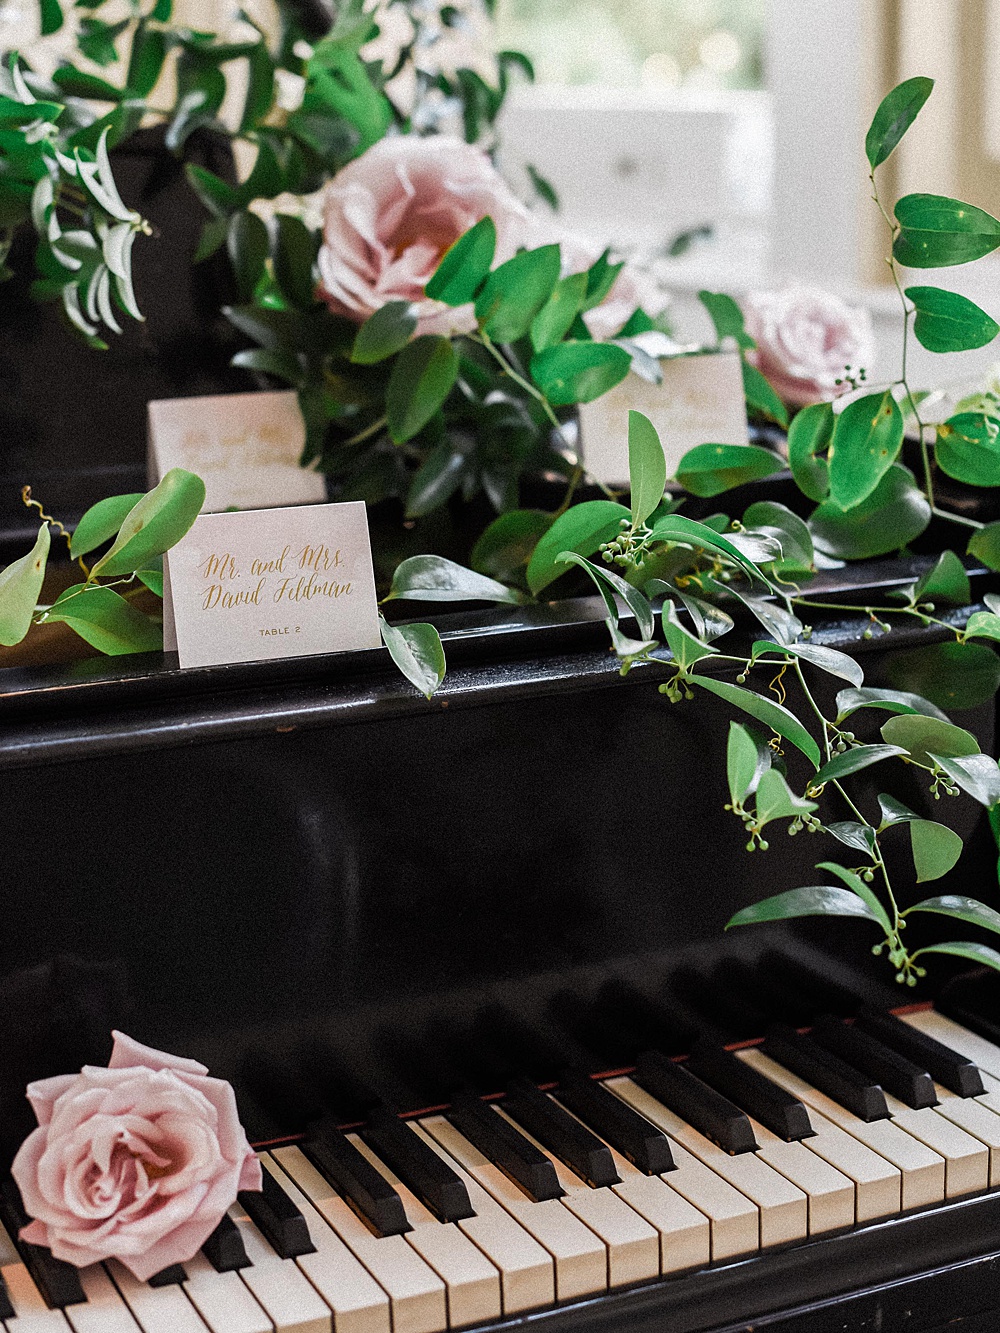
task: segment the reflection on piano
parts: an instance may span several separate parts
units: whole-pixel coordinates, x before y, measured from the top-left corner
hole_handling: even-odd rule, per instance
[[[656,667],[618,677],[598,613],[568,604],[452,620],[452,673],[441,698],[426,705],[372,655],[180,673],[160,658],[7,674],[0,686],[0,797],[7,821],[0,970],[0,1149],[6,1166],[31,1124],[22,1093],[28,1079],[106,1061],[111,1027],[201,1060],[235,1085],[242,1117],[267,1169],[264,1194],[246,1195],[196,1258],[140,1284],[116,1263],[76,1271],[17,1241],[20,1200],[0,1183],[0,1319],[8,1333],[443,1333],[447,1328],[538,1328],[539,1333],[685,1333],[760,1328],[815,1332],[992,1328],[1000,1300],[1000,1046],[996,985],[953,979],[932,1000],[886,985],[881,971],[843,963],[859,953],[855,927],[808,923],[722,935],[732,910],[768,892],[806,882],[823,850],[804,836],[766,859],[745,856],[738,821],[721,819],[726,710],[668,708],[655,692]],[[994,874],[988,836],[968,825],[966,873]],[[992,709],[962,719],[992,749]],[[119,831],[112,814],[127,794],[128,825]],[[600,786],[603,828],[586,797]],[[917,997],[923,1005],[889,1017],[891,1006]],[[635,782],[656,796],[637,807]]]

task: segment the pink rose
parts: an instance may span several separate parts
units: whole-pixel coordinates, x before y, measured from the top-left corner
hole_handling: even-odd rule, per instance
[[[21,1231],[22,1239],[49,1248],[55,1257],[82,1266],[115,1256],[140,1280],[193,1257],[242,1190],[261,1190],[261,1168],[240,1124],[233,1091],[227,1082],[209,1077],[203,1064],[155,1051],[116,1031],[109,1068],[85,1066],[78,1075],[57,1076],[30,1084],[26,1091],[39,1123],[20,1148],[11,1169],[32,1222]]]
[[[780,291],[751,294],[743,302],[747,330],[758,344],[757,351],[748,353],[748,359],[764,374],[780,397],[793,406],[802,406],[819,401],[830,401],[851,387],[847,384],[836,385],[849,365],[854,372],[870,363],[875,353],[872,320],[866,310],[848,305],[835,295],[822,289],[794,286]]]
[[[454,309],[424,297],[423,290],[445,252],[456,239],[487,214],[496,224],[498,239],[495,263],[509,259],[529,237],[531,215],[512,193],[483,151],[454,138],[395,135],[383,138],[338,173],[328,187],[325,202],[324,240],[318,255],[320,294],[334,312],[361,323],[390,300],[405,300],[414,304],[419,317],[417,334],[470,332],[476,325],[471,305]]]

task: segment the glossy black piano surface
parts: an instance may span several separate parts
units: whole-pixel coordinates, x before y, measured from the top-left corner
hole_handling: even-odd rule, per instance
[[[699,1033],[729,1042],[757,1038],[771,1019],[807,1026],[821,1014],[910,1001],[858,947],[858,928],[809,925],[721,934],[731,912],[758,897],[804,882],[826,849],[805,836],[748,857],[740,824],[724,814],[725,708],[669,704],[656,691],[659,667],[641,667],[622,680],[607,649],[599,610],[591,602],[440,618],[451,666],[442,694],[427,704],[376,653],[184,672],[161,656],[0,673],[0,807],[4,811],[3,926],[0,935],[0,1137],[7,1158],[32,1124],[22,1092],[27,1079],[106,1059],[113,1025],[150,1044],[198,1058],[235,1083],[246,1127],[256,1142],[286,1140],[324,1114],[343,1126],[363,1121],[380,1101],[407,1113],[443,1105],[463,1086],[495,1094],[517,1075],[548,1084],[569,1064],[592,1074],[631,1066],[645,1044],[683,1055]],[[966,1198],[683,1277],[515,1318],[511,1328],[638,1330],[772,1327],[819,1330],[884,1326],[928,1330],[1000,1307],[1000,1197]],[[995,876],[995,854],[974,810],[958,803],[934,815],[951,820],[968,843],[960,874]],[[817,629],[816,642],[856,642],[862,625],[846,620]],[[961,717],[993,751],[993,706]],[[864,646],[870,683],[877,683],[883,645]],[[901,795],[919,810],[926,799],[915,786]],[[891,646],[908,646],[912,632],[898,631]]]

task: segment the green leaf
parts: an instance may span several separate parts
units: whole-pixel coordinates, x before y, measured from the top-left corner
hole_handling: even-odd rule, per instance
[[[456,446],[446,435],[428,454],[411,479],[406,498],[406,518],[419,517],[431,512],[447,501],[469,474],[468,457],[464,449]]]
[[[274,218],[274,242],[272,254],[275,276],[283,293],[293,304],[302,308],[309,308],[315,301],[315,284],[313,268],[318,248],[318,237],[312,233],[301,219],[292,215],[277,213]]]
[[[917,714],[934,718],[946,723],[948,719],[944,712],[921,696],[913,693],[881,688],[866,687],[862,689],[841,690],[836,697],[837,714],[836,721],[838,726],[860,709],[868,707],[879,708],[892,713],[905,714]]]
[[[247,90],[240,122],[240,132],[254,130],[267,115],[275,101],[275,67],[266,43],[263,38],[247,56]]]
[[[875,744],[857,746],[835,756],[819,770],[815,777],[810,780],[810,789],[815,790],[827,782],[836,781],[890,758],[907,753],[902,747],[894,745],[882,745]]]
[[[864,682],[864,672],[860,665],[848,655],[833,649],[809,643],[776,644],[770,641],[758,640],[753,644],[751,652],[754,660],[766,653],[797,657],[828,673],[848,681],[859,688]]]
[[[949,722],[915,714],[893,716],[881,727],[881,734],[885,742],[890,745],[900,746],[908,752],[916,762],[928,766],[934,765],[930,753],[953,757],[962,757],[980,753],[980,747],[975,737],[969,732]]]
[[[785,465],[784,460],[771,451],[754,445],[742,445],[707,443],[693,447],[686,452],[678,465],[677,480],[690,493],[703,497],[711,497],[752,481],[760,480],[783,469]]]
[[[185,167],[185,172],[191,186],[204,206],[218,218],[228,218],[229,214],[239,206],[239,196],[236,190],[215,174],[193,163],[188,163]]]
[[[42,523],[32,550],[9,565],[0,574],[0,645],[10,647],[20,642],[28,632],[45,576],[46,564],[51,541],[48,523]]]
[[[556,562],[561,552],[572,551],[583,556],[592,555],[602,543],[609,541],[621,531],[621,520],[631,521],[630,511],[614,501],[595,500],[576,505],[557,518],[548,531],[541,536],[528,564],[527,580],[532,593],[536,595],[564,571],[564,567]]]
[[[144,496],[127,515],[111,548],[92,568],[91,577],[118,577],[146,567],[153,558],[169,549],[184,536],[200,513],[205,497],[205,486],[200,477],[178,468],[172,468],[155,488]]]
[[[964,844],[962,838],[950,828],[934,821],[918,820],[910,822],[911,846],[918,883],[938,879],[949,872],[961,856]]]
[[[569,275],[557,282],[551,296],[532,321],[530,329],[532,348],[536,353],[560,343],[568,332],[581,308],[586,295],[587,277],[585,273]]]
[[[727,556],[737,564],[751,580],[756,578],[770,583],[761,572],[728,537],[716,532],[706,524],[688,518],[680,514],[672,513],[655,520],[651,532],[651,540],[658,541],[689,544],[693,547],[719,552]]]
[[[744,359],[741,364],[745,398],[749,409],[787,429],[789,424],[788,412],[784,404],[764,375]]]
[[[394,627],[380,616],[380,628],[383,641],[397,667],[403,674],[427,699],[431,698],[443,682],[446,671],[446,659],[438,632],[433,625],[418,623]]]
[[[59,0],[40,0],[41,24],[41,36],[47,36],[59,30],[63,23],[63,13]]]
[[[162,628],[109,587],[78,584],[64,591],[53,606],[44,616],[44,620],[65,623],[90,645],[109,656],[162,650],[163,643]]]
[[[849,404],[836,419],[829,455],[830,501],[843,510],[850,510],[870,496],[882,478],[895,461],[902,446],[904,431],[902,414],[891,392],[887,390],[881,394],[868,395]]]
[[[731,684],[699,675],[691,675],[691,681],[751,715],[798,748],[812,763],[814,768],[818,770],[820,766],[820,752],[816,742],[799,720],[787,708],[753,692]]]
[[[260,217],[246,209],[232,214],[227,230],[227,248],[236,278],[240,301],[250,301],[264,271],[269,252],[269,237],[266,225]]]
[[[485,216],[460,237],[445,253],[425,289],[425,295],[454,307],[461,306],[475,299],[490,271],[495,252],[497,237],[496,228],[492,218]]]
[[[980,637],[1000,641],[1000,617],[991,612],[976,612],[969,618],[964,632],[966,638],[973,638]]]
[[[973,533],[968,542],[967,551],[989,568],[995,571],[1000,571],[1000,521],[987,524],[984,528]]]
[[[730,721],[727,749],[727,775],[732,807],[737,807],[741,805],[745,797],[755,791],[760,779],[771,764],[771,750],[756,733],[739,723]]]
[[[73,533],[70,551],[73,559],[86,555],[116,534],[127,515],[144,496],[140,493],[108,497],[98,502],[85,512]]]
[[[499,343],[514,342],[527,334],[534,318],[549,299],[558,280],[561,260],[559,245],[553,244],[517,254],[490,273],[475,303],[475,313],[481,327],[490,338]]]
[[[761,923],[808,916],[837,916],[865,918],[881,924],[878,917],[867,903],[846,888],[831,886],[815,886],[786,891],[737,912],[726,925],[725,929],[741,925]]]
[[[524,599],[516,590],[445,558],[434,555],[418,555],[403,561],[395,570],[389,597],[410,600],[423,600],[441,602],[479,600],[501,603],[519,604]]]
[[[613,344],[582,341],[565,341],[535,354],[530,362],[530,372],[533,380],[552,405],[563,406],[594,401],[624,379],[631,368],[631,357],[627,351]]]
[[[917,821],[922,818],[897,799],[886,793],[881,793],[878,798],[882,817],[882,821],[879,831],[905,823]]]
[[[734,626],[734,621],[730,616],[712,603],[666,584],[656,590],[664,593],[672,591],[677,595],[692,618],[697,636],[704,641],[711,641],[729,632]],[[644,587],[648,594],[653,595],[653,586],[663,581],[652,580]]]
[[[162,599],[164,595],[164,577],[161,558],[159,566],[136,571],[136,576],[149,590]]]
[[[894,464],[885,474],[872,493],[845,513],[837,503],[829,501],[818,506],[809,520],[809,526],[817,550],[826,555],[842,559],[865,559],[899,550],[920,535],[928,526],[931,516],[930,506],[922,491],[916,486],[911,471],[899,464]]]
[[[718,343],[722,343],[728,337],[733,337],[741,349],[750,350],[756,348],[756,341],[746,332],[743,312],[735,300],[727,294],[700,290],[697,297],[708,314],[714,327]]]
[[[876,894],[860,875],[836,863],[825,861],[818,864],[816,868],[830,872],[836,876],[867,905],[887,934],[891,934],[892,928],[888,914]]]
[[[674,604],[665,599],[662,612],[662,626],[665,639],[675,661],[682,670],[686,671],[696,662],[708,656],[716,654],[718,650],[706,644],[693,635],[680,624]]]
[[[126,86],[130,95],[136,98],[146,98],[151,93],[159,78],[165,61],[167,48],[166,36],[161,30],[148,27],[145,20],[141,20],[136,29],[132,41],[131,52],[126,79]]]
[[[417,318],[410,303],[403,300],[394,300],[387,303],[373,313],[358,329],[350,354],[350,360],[356,364],[370,365],[384,360],[401,350],[409,341],[417,325]]]
[[[586,272],[587,285],[583,310],[589,310],[601,304],[610,293],[618,277],[624,266],[623,262],[614,263],[610,261],[610,249],[606,249]]]
[[[976,486],[1000,486],[1000,418],[977,412],[956,415],[937,427],[935,454],[937,463],[946,474],[957,480]]]
[[[773,501],[760,501],[749,506],[742,517],[744,526],[756,533],[777,538],[781,543],[781,558],[774,562],[780,572],[787,575],[795,571],[805,573],[813,570],[814,554],[812,538],[806,522],[784,505]]]
[[[114,44],[115,40],[129,25],[130,19],[126,18],[116,23],[110,24],[98,19],[85,18],[80,21],[77,42],[79,50],[89,59],[102,66],[117,63],[118,54]]]
[[[924,572],[915,585],[914,598],[918,600],[932,599],[943,600],[959,606],[967,606],[972,600],[971,585],[962,560],[950,549],[943,552],[932,567]]]
[[[913,122],[930,95],[935,81],[925,77],[915,77],[897,85],[881,102],[866,136],[866,155],[873,171],[889,157]]]
[[[930,898],[914,904],[904,915],[908,916],[912,912],[925,911],[958,919],[1000,934],[1000,913],[979,901],[963,895],[943,895]]]
[[[559,205],[559,196],[547,178],[543,177],[531,163],[526,163],[526,170],[535,195],[545,203],[554,211],[558,211]]]
[[[909,194],[896,203],[895,215],[901,229],[893,246],[894,257],[903,265],[916,268],[934,268],[963,264],[980,258],[1000,247],[1000,222],[985,211],[953,198],[930,194]]]
[[[941,756],[930,752],[929,757],[964,791],[989,809],[1000,804],[1000,767],[995,759],[989,755],[979,754],[957,757]]]
[[[921,693],[938,706],[949,711],[972,708],[991,700],[1000,686],[1000,660],[991,649],[982,644],[951,641],[894,653],[886,658],[886,675],[895,686]]]
[[[656,430],[649,418],[640,412],[630,409],[628,416],[628,438],[630,493],[633,527],[640,527],[661,503],[666,485],[666,458]]]
[[[598,565],[593,565],[582,556],[572,551],[563,551],[558,558],[559,563],[575,564],[584,569],[605,596],[605,602],[611,619],[617,624],[619,615],[614,596],[621,597],[635,617],[642,640],[650,640],[653,634],[654,622],[652,607],[644,595],[611,570]]]
[[[1000,971],[1000,952],[976,942],[950,942],[923,947],[913,958],[930,953],[954,956]]]
[[[913,330],[919,342],[931,352],[944,353],[976,349],[988,345],[1000,332],[1000,325],[975,303],[963,296],[934,287],[909,287],[904,294],[916,306],[916,315]]]
[[[512,581],[524,576],[527,564],[538,542],[553,523],[553,515],[542,510],[512,510],[498,516],[481,535],[471,552],[470,563],[478,572],[506,581]]]
[[[825,831],[843,844],[866,855],[873,856],[875,847],[875,834],[873,829],[867,825],[852,821],[841,821],[826,825]]]
[[[87,98],[118,103],[125,94],[122,89],[97,76],[81,71],[70,65],[62,65],[53,72],[52,81],[69,96]]]
[[[796,414],[788,430],[788,449],[789,465],[799,489],[811,500],[821,503],[828,498],[830,486],[828,461],[825,455],[833,436],[835,419],[831,403],[820,403],[805,407]]]
[[[264,372],[284,380],[297,388],[301,388],[304,381],[303,368],[295,354],[289,351],[284,352],[259,348],[251,348],[237,353],[232,357],[230,365],[250,370]]]
[[[763,829],[767,823],[780,818],[795,819],[816,809],[816,802],[798,796],[792,792],[783,776],[777,769],[769,768],[761,775],[757,789],[755,810],[758,829]]]
[[[386,390],[386,412],[390,436],[395,444],[405,443],[420,431],[443,404],[455,382],[458,369],[458,356],[449,338],[438,335],[424,335],[415,339],[402,349],[394,362]]]

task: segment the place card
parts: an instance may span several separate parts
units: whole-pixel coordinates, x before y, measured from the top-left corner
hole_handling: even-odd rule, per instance
[[[375,648],[381,644],[377,600],[365,503],[357,501],[237,513],[203,514],[164,558],[164,647],[177,650],[182,668]]]
[[[148,403],[148,473],[151,488],[173,467],[180,467],[199,475],[206,484],[205,513],[319,503],[326,500],[325,477],[299,462],[307,433],[295,391],[274,391],[159,400]]]
[[[661,360],[662,384],[653,384],[633,373],[598,400],[580,407],[581,450],[585,468],[596,480],[613,485],[628,484],[627,422],[629,409],[637,409],[647,415],[658,432],[666,456],[668,477],[673,477],[685,452],[701,443],[749,444],[749,438],[740,358],[736,351],[671,357]]]

